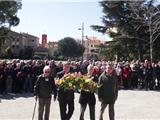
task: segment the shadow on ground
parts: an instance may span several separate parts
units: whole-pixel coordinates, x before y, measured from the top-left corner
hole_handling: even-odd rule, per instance
[[[15,99],[21,97],[28,98],[29,97],[33,97],[33,93],[26,93],[20,94],[8,93],[9,94],[1,95],[0,94],[0,99],[6,99],[6,100]],[[0,100],[0,101],[1,101],[2,100]]]

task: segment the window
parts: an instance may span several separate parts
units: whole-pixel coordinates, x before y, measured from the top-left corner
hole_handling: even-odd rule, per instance
[[[13,50],[15,47],[13,44],[12,46]]]
[[[12,41],[12,45],[15,45],[16,44],[15,41]]]
[[[17,42],[16,45],[19,45],[19,42]]]
[[[95,52],[95,50],[93,49],[91,49],[90,52]]]

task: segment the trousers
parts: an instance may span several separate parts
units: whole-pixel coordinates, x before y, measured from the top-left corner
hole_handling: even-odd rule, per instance
[[[50,104],[51,104],[51,98],[39,98],[39,108],[38,108],[38,120],[49,120],[49,114],[50,114]],[[43,116],[44,116],[44,119],[43,119]],[[45,113],[44,113],[45,110]],[[44,114],[44,115],[43,115]]]
[[[102,102],[101,105],[100,111],[100,115],[99,120],[103,120],[103,114],[107,106],[108,105],[109,105],[109,119],[111,120],[115,120],[114,115],[115,115],[114,110],[114,104],[108,104]]]

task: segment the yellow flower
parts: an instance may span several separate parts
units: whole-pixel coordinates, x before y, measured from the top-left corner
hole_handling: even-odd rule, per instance
[[[73,74],[71,74],[71,77],[74,77],[72,78],[77,77]]]
[[[86,82],[91,82],[92,80],[93,79],[89,79],[89,78],[84,81]]]
[[[69,80],[70,80],[70,76],[67,76],[66,79]]]
[[[83,88],[83,84],[81,82],[80,87],[81,88]]]
[[[69,87],[72,87],[72,83],[69,83]]]
[[[58,84],[59,83],[60,86],[63,82],[63,80],[59,80]]]

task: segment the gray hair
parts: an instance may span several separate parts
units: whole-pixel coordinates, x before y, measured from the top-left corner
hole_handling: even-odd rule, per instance
[[[95,67],[91,64],[89,64],[87,68],[87,72],[88,71],[92,68],[93,68]]]
[[[50,70],[51,68],[49,66],[45,66],[43,69],[43,72],[48,69]]]

